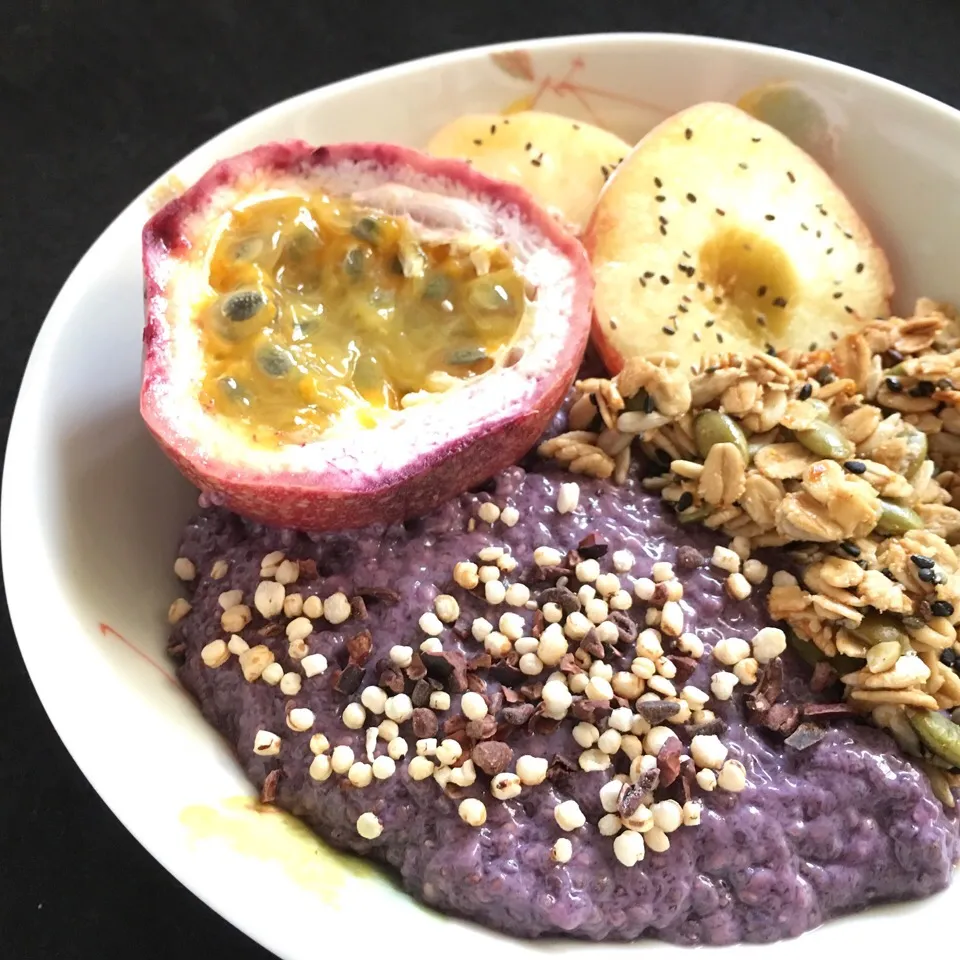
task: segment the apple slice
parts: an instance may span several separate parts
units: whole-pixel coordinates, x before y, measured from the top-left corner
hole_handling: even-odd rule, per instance
[[[824,346],[855,328],[860,321],[887,315],[893,284],[887,260],[846,197],[816,162],[782,134],[732,105],[707,102],[680,112],[653,129],[621,164],[604,188],[584,238],[596,276],[594,341],[610,372],[617,372],[629,356],[667,350],[693,362],[716,352],[750,353],[770,348],[806,350]]]
[[[436,156],[466,159],[478,170],[492,177],[521,185],[540,203],[579,233],[592,213],[598,196],[611,172],[630,150],[630,145],[611,133],[593,125],[546,112],[525,111],[509,115],[481,114],[463,115],[437,131],[429,142],[427,152]]]

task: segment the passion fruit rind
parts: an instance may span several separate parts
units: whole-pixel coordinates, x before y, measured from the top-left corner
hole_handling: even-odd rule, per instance
[[[435,158],[394,144],[362,143],[314,147],[302,141],[266,144],[218,163],[192,187],[157,212],[144,227],[145,323],[141,415],[163,449],[188,479],[232,510],[263,523],[312,531],[348,528],[411,518],[478,484],[521,457],[537,441],[573,381],[589,336],[592,277],[583,247],[520,187],[488,178],[461,161]],[[409,221],[414,230],[506,249],[530,293],[522,323],[502,362],[433,400],[394,411],[375,427],[331,432],[307,443],[261,446],[204,407],[198,396],[206,362],[194,316],[197,301],[210,292],[205,261],[219,227],[239,202],[283,192],[318,191]]]

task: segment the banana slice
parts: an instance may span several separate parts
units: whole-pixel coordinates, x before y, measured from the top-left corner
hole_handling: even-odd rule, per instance
[[[628,144],[613,134],[589,124],[545,112],[526,111],[508,115],[480,114],[462,116],[439,130],[428,143],[427,152],[437,156],[467,159],[480,171],[490,176],[522,185],[542,204],[579,232],[593,211],[598,196],[610,174],[631,149]]]
[[[631,355],[669,350],[697,363],[705,354],[791,348],[805,350],[824,346],[854,329],[861,320],[888,315],[893,284],[886,257],[843,193],[811,158],[781,133],[730,104],[703,103],[676,114],[651,131],[621,164],[604,189],[584,237],[596,278],[594,340],[608,368],[615,373]]]

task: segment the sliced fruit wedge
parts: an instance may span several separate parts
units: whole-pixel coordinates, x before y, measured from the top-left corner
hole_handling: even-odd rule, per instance
[[[269,524],[308,530],[347,528],[419,516],[513,463],[532,446],[565,396],[580,363],[589,334],[592,281],[583,247],[519,187],[490,179],[465,164],[386,144],[345,144],[317,147],[296,141],[266,145],[223,161],[146,223],[143,236],[146,312],[141,409],[144,420],[166,452],[188,478],[235,512]]]
[[[604,189],[584,237],[596,279],[594,340],[608,368],[616,373],[630,355],[668,350],[694,362],[714,352],[754,352],[766,349],[816,349],[855,329],[859,321],[888,315],[893,283],[886,257],[841,190],[811,158],[782,134],[730,104],[702,103],[667,119],[648,134],[619,166]]]
[[[440,129],[429,142],[426,150],[435,156],[463,158],[487,175],[523,186],[543,205],[577,231],[583,228],[593,211],[598,195],[610,174],[631,149],[630,145],[612,133],[590,124],[546,112],[525,111],[509,115],[475,114],[462,116]]]

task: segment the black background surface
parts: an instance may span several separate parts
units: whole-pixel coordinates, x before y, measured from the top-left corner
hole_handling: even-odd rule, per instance
[[[235,121],[280,99],[372,68],[457,47],[543,35],[620,30],[690,32],[764,42],[836,59],[904,83],[960,106],[960,6],[954,0],[793,2],[729,0],[586,0],[550,3],[497,0],[398,3],[195,0],[157,4],[125,0],[0,0],[0,411],[4,443],[22,370],[46,310],[75,262],[124,205],[181,156]],[[183,958],[250,960],[269,956],[190,895],[127,834],[76,769],[44,715],[19,657],[4,603],[0,632],[0,957],[6,958]],[[280,922],[315,924],[309,917],[291,918],[259,892],[249,891],[249,908],[274,909]],[[58,628],[42,621],[42,570],[36,600],[38,630]],[[335,946],[316,924],[317,956]]]

